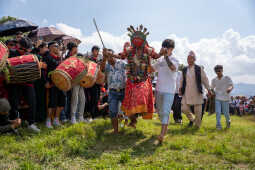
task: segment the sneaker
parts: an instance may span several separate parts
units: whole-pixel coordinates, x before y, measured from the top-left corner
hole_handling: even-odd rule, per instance
[[[87,118],[83,120],[85,121],[83,122],[87,123],[91,123],[90,119],[88,118]]]
[[[61,126],[61,124],[59,120],[59,118],[55,118],[53,122],[53,125],[56,126]]]
[[[71,118],[71,124],[76,124],[77,123],[76,118],[77,117],[73,116]]]
[[[32,125],[28,126],[28,130],[29,129],[37,133],[41,132],[40,131],[40,129],[34,124],[30,124]]]
[[[81,116],[79,116],[79,122],[85,122],[83,115]]]
[[[226,126],[226,128],[230,128],[231,122],[229,121]]]
[[[92,118],[88,118],[89,123],[93,122],[93,119]]]
[[[64,123],[68,122],[68,119],[65,119],[61,121]]]
[[[223,129],[221,127],[217,127],[215,128],[219,131]]]
[[[52,126],[51,119],[47,119],[46,122],[46,127],[50,129],[54,128]]]

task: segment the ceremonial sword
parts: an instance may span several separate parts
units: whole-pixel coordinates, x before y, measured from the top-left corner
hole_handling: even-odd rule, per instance
[[[95,26],[100,39],[103,46],[104,49],[105,47],[105,45],[104,44],[101,36],[98,28],[96,22],[95,18],[93,18],[93,22]]]

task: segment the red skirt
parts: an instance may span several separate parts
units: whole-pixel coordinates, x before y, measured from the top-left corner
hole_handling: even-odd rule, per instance
[[[125,95],[124,99],[122,103],[122,111],[128,116],[130,116],[139,113],[137,114],[141,114],[144,119],[152,119],[154,111],[154,105],[153,96],[152,85],[150,80],[149,77],[146,81],[138,83],[133,83],[128,79],[126,84]]]

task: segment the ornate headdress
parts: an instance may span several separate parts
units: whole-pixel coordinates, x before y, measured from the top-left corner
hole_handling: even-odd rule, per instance
[[[136,31],[132,25],[126,29],[130,32],[128,35],[130,38],[132,47],[135,48],[145,47],[145,46],[147,43],[146,38],[148,34],[149,36],[149,32],[147,32],[147,28],[143,27],[143,25],[140,25],[140,26],[136,28]]]

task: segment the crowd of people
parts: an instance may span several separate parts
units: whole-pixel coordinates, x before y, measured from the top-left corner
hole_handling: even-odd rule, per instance
[[[56,126],[61,126],[63,122],[70,121],[72,125],[81,122],[85,122],[89,123],[97,117],[101,116],[105,118],[110,116],[114,133],[119,133],[119,121],[125,119],[125,124],[136,129],[137,119],[140,115],[145,119],[152,119],[154,111],[158,113],[162,125],[160,133],[155,143],[162,143],[168,128],[170,112],[173,112],[174,121],[177,123],[182,123],[182,112],[186,115],[189,121],[189,127],[195,125],[197,129],[201,126],[204,112],[209,108],[207,99],[215,97],[216,127],[219,130],[223,128],[220,121],[222,112],[226,119],[226,128],[230,127],[231,122],[229,113],[242,115],[249,110],[254,110],[255,97],[248,99],[241,97],[231,98],[230,94],[233,89],[233,83],[230,77],[223,74],[223,65],[216,65],[214,69],[216,76],[210,83],[203,67],[196,64],[196,55],[194,51],[190,51],[187,57],[187,66],[181,69],[179,67],[180,63],[178,57],[174,54],[175,42],[171,39],[167,39],[162,42],[162,47],[159,53],[156,53],[153,48],[149,46],[146,37],[146,30],[141,27],[136,30],[131,26],[128,30],[131,34],[131,41],[124,44],[123,52],[116,54],[113,50],[104,48],[101,55],[99,46],[92,46],[91,53],[83,54],[78,53],[78,44],[71,42],[66,45],[67,51],[63,56],[63,44],[55,41],[47,42],[39,40],[34,42],[20,33],[13,39],[7,40],[5,43],[9,50],[9,58],[20,56],[27,54],[35,54],[40,62],[41,78],[33,82],[29,82],[22,84],[7,84],[3,72],[1,72],[0,79],[0,131],[5,132],[12,131],[20,126],[25,119],[28,123],[28,128],[36,132],[41,132],[36,124],[39,122],[46,122],[45,126],[50,129]],[[72,56],[85,58],[98,64],[99,68],[105,75],[105,83],[101,84],[95,84],[89,88],[85,88],[78,84],[72,87],[70,91],[65,92],[56,87],[51,78],[51,72],[55,70],[60,63]],[[152,86],[152,77],[155,77],[155,72],[157,76],[156,86],[154,93]]]
[[[230,114],[235,115],[242,116],[248,114],[255,114],[255,96],[250,96],[249,98],[245,96],[231,96],[230,105]]]

